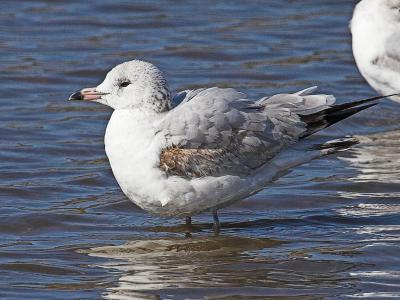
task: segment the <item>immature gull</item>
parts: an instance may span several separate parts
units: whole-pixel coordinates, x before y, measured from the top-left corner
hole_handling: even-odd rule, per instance
[[[102,103],[114,109],[105,134],[105,149],[115,176],[121,188],[127,197],[143,209],[156,215],[185,217],[189,226],[193,215],[209,210],[213,211],[215,232],[219,230],[218,209],[260,191],[269,183],[284,175],[291,169],[319,157],[343,150],[357,143],[354,138],[346,138],[315,145],[303,139],[308,136],[375,104],[378,97],[334,106],[335,98],[330,95],[310,95],[316,88],[311,88],[292,94],[281,94],[263,98],[253,103],[246,95],[233,89],[216,87],[182,91],[171,99],[167,83],[161,71],[149,62],[134,60],[119,65],[110,71],[103,82],[97,87],[83,89],[71,95],[69,100],[87,100]],[[170,104],[180,100],[180,104],[174,107]]]
[[[353,53],[358,67],[362,75],[375,90],[382,94],[391,94],[400,92],[400,0],[363,0],[357,4],[351,23],[351,28],[353,39]],[[400,102],[400,96],[394,96],[390,98],[396,102]]]

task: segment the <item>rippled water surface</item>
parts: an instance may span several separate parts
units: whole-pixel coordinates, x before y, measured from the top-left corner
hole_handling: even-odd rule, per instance
[[[186,238],[183,220],[152,217],[135,206],[124,197],[112,175],[104,150],[103,135],[111,110],[100,105],[67,102],[68,95],[79,87],[98,85],[107,70],[119,62],[135,58],[150,60],[165,70],[173,90],[204,86],[230,86],[248,93],[253,99],[274,93],[294,91],[318,84],[322,92],[335,94],[339,102],[375,95],[359,74],[353,62],[348,25],[355,1],[346,0],[252,1],[63,1],[2,1],[0,5],[0,105],[0,299],[287,299],[400,298],[400,150],[400,105],[387,102],[324,132],[333,137],[349,134],[357,135],[363,143],[351,151],[300,167],[259,194],[220,212],[224,233],[219,237],[212,236],[210,215],[195,216],[196,229],[191,238]]]

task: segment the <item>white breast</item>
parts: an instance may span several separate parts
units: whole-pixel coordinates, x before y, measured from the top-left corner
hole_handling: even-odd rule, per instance
[[[151,211],[158,207],[161,207],[161,201],[168,198],[164,174],[158,169],[158,158],[160,151],[162,142],[155,138],[153,119],[150,115],[137,110],[115,110],[108,124],[105,136],[105,150],[115,177],[124,193],[133,201],[143,209]]]

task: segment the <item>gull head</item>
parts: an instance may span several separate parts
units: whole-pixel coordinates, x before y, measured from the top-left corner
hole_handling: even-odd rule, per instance
[[[158,112],[163,112],[170,109],[170,95],[168,85],[162,72],[156,67],[150,63],[138,60],[133,60],[118,65],[108,72],[103,82],[96,87],[82,89],[75,92],[69,97],[69,100],[76,100],[97,102],[111,107],[116,110],[121,109],[141,109],[145,111]]]

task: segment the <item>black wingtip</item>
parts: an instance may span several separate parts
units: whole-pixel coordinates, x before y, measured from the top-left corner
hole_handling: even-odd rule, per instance
[[[318,131],[328,127],[355,114],[378,104],[378,100],[394,96],[398,96],[399,94],[390,94],[392,95],[377,96],[356,101],[342,104],[335,105],[331,107],[313,114],[307,115],[300,115],[301,120],[307,124],[307,131],[303,134],[302,138],[309,136]]]
[[[347,109],[341,110],[335,110],[334,112],[330,113],[330,112],[326,115],[325,119],[327,122],[325,128],[330,126],[355,114],[378,104],[379,103],[370,103],[372,104],[368,104],[361,106],[352,107]]]

